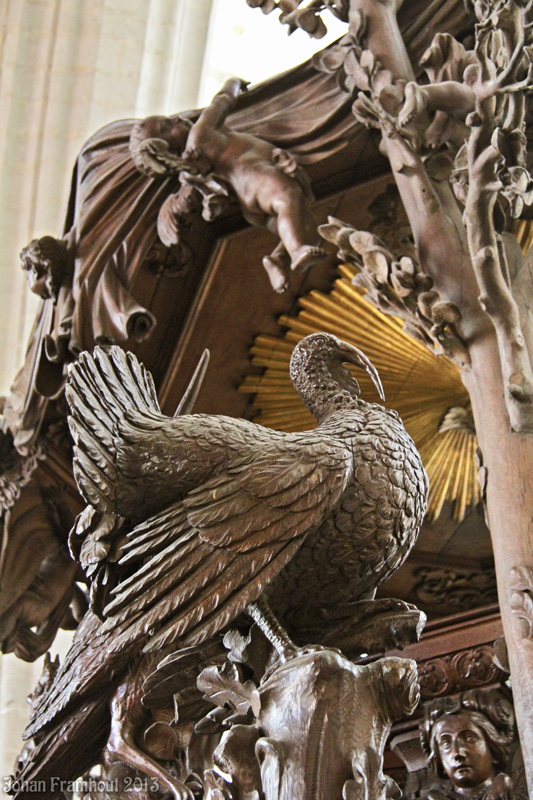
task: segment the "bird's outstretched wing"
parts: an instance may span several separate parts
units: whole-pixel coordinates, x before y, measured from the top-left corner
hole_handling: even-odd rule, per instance
[[[98,347],[91,354],[84,351],[69,369],[66,396],[70,407],[69,424],[74,441],[74,474],[80,490],[86,501],[100,512],[116,514],[138,522],[183,497],[192,489],[201,484],[224,465],[232,446],[239,452],[249,439],[249,429],[257,427],[240,420],[240,429],[235,420],[216,416],[200,415],[169,417],[160,412],[151,375],[134,355],[114,346],[105,350]],[[190,404],[186,402],[186,408],[177,409],[180,415]]]
[[[156,417],[161,417],[156,393],[151,374],[138,361],[135,356],[115,346],[106,350],[96,347],[93,354],[82,352],[77,361],[69,367],[69,376],[66,387],[66,395],[70,408],[68,422],[74,441],[74,474],[79,488],[86,500],[98,510],[106,512],[116,512],[117,476],[116,453],[116,440],[117,426],[131,410],[155,413]]]
[[[307,443],[302,436],[280,437],[276,434],[268,448],[260,439],[256,442],[259,452],[249,449],[245,460],[228,465],[224,471],[189,493],[185,500],[150,518],[132,530],[123,561],[140,565],[114,589],[114,598],[105,609],[106,620],[100,631],[104,634],[117,627],[121,631],[109,645],[112,651],[127,648],[140,641],[148,652],[178,640],[187,645],[202,641],[224,627],[258,597],[294,555],[308,532],[317,528],[337,505],[352,474],[352,454],[340,443],[321,441],[319,434],[313,431]]]
[[[319,432],[313,431],[309,442],[298,441],[302,435],[291,435],[267,455],[264,450],[244,462],[234,465],[193,492],[188,497],[133,528],[122,561],[131,574],[117,585],[112,602],[105,608],[105,622],[88,613],[78,628],[71,648],[49,691],[42,698],[25,734],[26,738],[51,725],[73,705],[82,703],[141,654],[142,649],[153,651],[178,640],[179,646],[201,642],[225,626],[257,598],[296,552],[308,531],[316,528],[339,500],[352,470],[352,457],[340,444],[320,442]]]

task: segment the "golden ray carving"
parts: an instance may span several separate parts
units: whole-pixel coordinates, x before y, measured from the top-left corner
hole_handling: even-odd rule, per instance
[[[519,244],[524,255],[528,253],[529,249],[533,246],[533,225],[531,220],[523,220],[519,219],[514,221],[511,229]]]
[[[300,300],[301,309],[296,317],[281,316],[280,321],[288,330],[282,338],[265,335],[258,335],[251,350],[253,365],[264,368],[262,375],[247,375],[239,389],[243,392],[255,394],[253,405],[255,422],[284,431],[297,431],[313,427],[315,421],[302,404],[292,386],[289,376],[290,355],[297,342],[310,333],[323,330],[356,345],[368,355],[379,371],[386,394],[386,405],[397,410],[419,450],[430,481],[430,491],[427,517],[430,522],[438,517],[446,501],[453,503],[453,516],[458,522],[464,518],[466,508],[480,501],[475,456],[477,444],[471,421],[469,398],[461,380],[458,367],[444,356],[431,353],[426,347],[403,332],[401,320],[383,314],[363,299],[364,291],[350,283],[356,269],[346,264],[340,268],[341,275],[330,294],[314,291]],[[365,399],[378,401],[377,393],[367,374],[357,370],[356,375]]]

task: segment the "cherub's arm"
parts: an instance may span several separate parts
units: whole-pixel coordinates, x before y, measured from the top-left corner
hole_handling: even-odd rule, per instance
[[[191,133],[196,140],[198,136],[209,133],[223,124],[229,114],[235,107],[237,99],[240,93],[246,89],[247,83],[239,78],[230,78],[225,83],[221,90],[215,94],[210,104],[203,111],[195,124]]]

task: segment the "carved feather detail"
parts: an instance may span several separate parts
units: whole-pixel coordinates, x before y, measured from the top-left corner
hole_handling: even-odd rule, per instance
[[[305,630],[309,616],[316,625],[321,605],[351,602],[367,594],[402,562],[415,540],[423,518],[427,496],[427,480],[417,452],[396,413],[361,399],[358,382],[342,365],[348,361],[368,371],[379,388],[376,370],[358,349],[326,334],[313,334],[296,346],[290,375],[298,392],[320,422],[316,430],[285,434],[242,420],[202,415],[166,417],[160,413],[150,375],[134,357],[115,347],[84,354],[70,369],[67,397],[71,408],[70,424],[75,442],[75,473],[81,493],[101,512],[123,516],[129,529],[102,619],[89,613],[77,630],[73,645],[48,692],[41,699],[25,736],[44,735],[71,709],[77,709],[103,684],[120,685],[126,670],[166,648],[198,644],[221,631],[264,592],[293,631]]]

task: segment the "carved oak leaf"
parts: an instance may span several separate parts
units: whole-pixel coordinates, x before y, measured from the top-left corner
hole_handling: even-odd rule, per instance
[[[252,671],[254,680],[259,683],[264,673],[266,665],[271,654],[271,646],[268,640],[260,630],[257,625],[253,625],[246,636],[242,635],[239,631],[233,629],[228,631],[224,636],[223,641],[224,646],[228,649],[227,658],[234,663],[244,665]]]
[[[510,604],[515,615],[524,621],[525,638],[533,638],[533,568],[525,566],[518,566],[511,569],[510,574],[510,585],[511,593]]]
[[[277,5],[276,0],[246,0],[247,5],[252,8],[260,8],[263,14],[269,14],[276,9]]]
[[[361,272],[355,275],[351,282],[367,290],[366,300],[383,312],[395,315],[404,320],[404,331],[433,350],[441,348],[446,355],[464,365],[469,361],[465,345],[456,327],[461,319],[460,311],[455,304],[441,300],[439,294],[433,290],[433,279],[419,270],[413,259],[403,255],[398,261],[380,239],[372,234],[351,229],[344,222],[329,216],[327,225],[318,226],[320,235],[339,248],[338,257],[360,268]]]
[[[306,8],[286,13],[282,13],[279,18],[281,23],[289,25],[289,33],[292,33],[297,27],[306,32],[310,37],[319,39],[324,37],[327,32],[327,27],[321,18],[315,10],[311,8]]]
[[[226,662],[222,667],[214,666],[208,667],[201,672],[197,681],[198,689],[204,694],[204,698],[209,700],[219,708],[230,709],[234,712],[231,717],[225,720],[226,725],[246,719],[250,708],[257,714],[259,701],[255,684],[250,680],[242,682],[239,669],[234,663]]]
[[[298,28],[303,29],[311,38],[323,38],[327,32],[327,28],[320,15],[322,11],[328,10],[337,18],[344,22],[348,22],[349,6],[349,0],[312,0],[303,8],[298,8],[304,0],[246,0],[247,5],[253,8],[260,8],[265,15],[277,10],[281,12],[278,18],[279,23],[289,25],[289,36]]]

